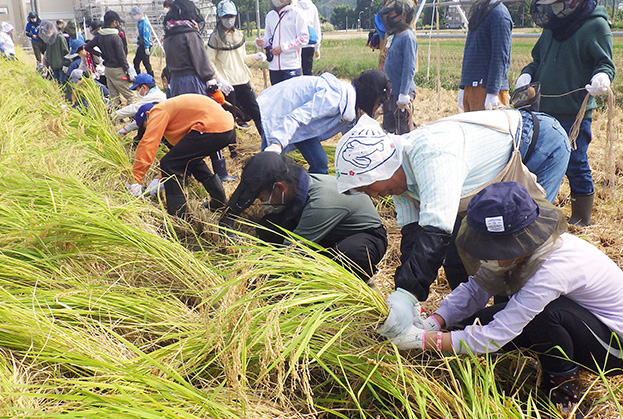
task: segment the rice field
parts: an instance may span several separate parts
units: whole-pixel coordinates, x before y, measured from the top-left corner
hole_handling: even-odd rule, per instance
[[[561,417],[553,407],[541,406],[534,391],[540,371],[532,353],[515,353],[482,357],[398,352],[373,331],[387,313],[384,297],[393,286],[392,275],[398,262],[399,232],[394,222],[392,200],[377,200],[377,206],[389,230],[390,248],[375,279],[376,290],[303,243],[281,250],[258,241],[251,234],[253,224],[241,225],[243,234],[229,239],[214,226],[217,216],[201,208],[206,193],[197,183],[188,187],[190,220],[186,223],[168,216],[160,199],[132,198],[125,189],[133,158],[128,138],[120,139],[93,85],[84,90],[89,109],[62,108],[61,91],[52,83],[41,79],[21,52],[22,62],[0,61],[0,376],[0,418],[316,418],[530,418]],[[622,266],[620,170],[622,166],[620,144],[605,145],[607,116],[605,109],[596,113],[591,158],[598,190],[593,226],[571,231],[596,244]],[[584,395],[582,409],[592,418],[623,417],[623,379],[583,373]],[[420,124],[457,112],[454,90],[419,88],[415,121]],[[239,132],[239,158],[229,162],[230,172],[239,173],[242,162],[260,149],[258,133],[252,128]],[[424,308],[430,313],[449,290],[441,274]],[[564,184],[557,202],[568,215],[568,187]],[[614,114],[615,139],[620,136],[622,113],[617,107]],[[262,90],[262,70],[254,69],[253,85]],[[249,214],[252,220],[260,214],[256,207]],[[337,140],[326,143],[330,154]],[[236,185],[226,184],[228,195]]]

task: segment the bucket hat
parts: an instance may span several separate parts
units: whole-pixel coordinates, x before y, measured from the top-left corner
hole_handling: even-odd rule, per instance
[[[488,186],[473,197],[467,208],[467,214],[462,223],[456,239],[456,244],[461,254],[477,260],[510,260],[529,255],[553,236],[559,235],[566,231],[566,221],[561,211],[544,199],[534,200],[524,186],[516,182],[500,182]]]

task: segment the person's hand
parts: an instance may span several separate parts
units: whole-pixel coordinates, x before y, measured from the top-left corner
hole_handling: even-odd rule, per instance
[[[463,105],[464,97],[464,89],[462,89],[460,88],[458,92],[457,98],[457,102],[458,106],[461,110],[464,110],[464,103]]]
[[[145,48],[145,53],[148,57],[150,54],[150,48]]]
[[[423,329],[417,327],[411,324],[408,329],[403,333],[397,336],[389,339],[395,345],[401,350],[414,349],[425,349],[425,339],[427,331]]]
[[[589,94],[594,96],[601,95],[607,93],[611,83],[609,76],[605,73],[601,72],[594,75],[591,80],[591,83],[586,85],[585,88]]]
[[[262,38],[256,38],[255,41],[256,46],[261,49],[265,48],[264,47],[264,39]]]
[[[278,45],[273,48],[272,48],[271,52],[276,56],[281,54],[282,52],[282,50],[280,46]]]
[[[315,50],[314,53],[314,58],[315,60],[319,60],[321,56],[320,52],[319,50]]]
[[[257,61],[264,62],[266,61],[266,54],[263,52],[259,52],[255,54],[254,57]]]
[[[414,322],[414,312],[420,312],[420,304],[414,295],[407,291],[401,288],[397,288],[393,293],[388,296],[386,302],[389,307],[389,314],[383,325],[377,329],[377,333],[391,339],[405,332]]]
[[[531,83],[532,79],[531,75],[527,73],[523,73],[517,78],[515,86],[516,89],[520,88],[527,85]]]
[[[119,135],[124,136],[128,134],[128,131],[124,128],[122,128],[117,131],[118,136]]]
[[[232,85],[226,80],[222,77],[217,78],[217,82],[220,86],[220,90],[222,91],[225,96],[229,95],[234,89]]]
[[[149,192],[150,196],[154,197],[158,194],[163,190],[164,190],[164,184],[162,183],[162,179],[158,178],[154,178],[147,187],[145,191],[145,193]]]
[[[411,99],[409,95],[401,94],[399,94],[397,101],[397,108],[403,110],[407,108],[411,101]]]
[[[436,332],[441,330],[441,326],[434,316],[432,315],[427,318],[421,321],[421,327],[414,323],[415,326],[418,327],[422,328],[427,331],[431,331]]]
[[[263,150],[265,151],[274,152],[280,154],[281,154],[282,150],[281,144],[275,143],[268,146]]]
[[[484,106],[485,110],[489,110],[496,109],[501,106],[501,104],[499,98],[497,94],[491,94],[487,93],[486,96]]]
[[[135,197],[140,197],[142,194],[142,188],[141,184],[137,183],[130,184],[126,182],[126,188],[131,195]]]

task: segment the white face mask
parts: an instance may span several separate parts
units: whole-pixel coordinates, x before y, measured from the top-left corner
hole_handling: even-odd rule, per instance
[[[221,18],[221,21],[223,25],[226,29],[230,29],[234,27],[236,19],[235,15],[234,17],[225,18]]]
[[[273,7],[279,10],[288,4],[288,1],[286,0],[271,0]]]
[[[284,211],[286,207],[285,204],[285,191],[282,191],[281,198],[281,204],[271,204],[272,199],[274,191],[275,184],[274,183],[272,188],[271,193],[267,201],[261,201],[261,205],[262,205],[266,214],[275,213],[280,213]]]
[[[498,260],[480,260],[481,267],[486,269],[492,272],[505,272],[510,270],[517,266],[519,262],[519,259],[515,259],[510,265],[504,267],[500,266]]]
[[[138,22],[140,19],[141,21],[141,15],[130,15],[130,17],[131,17],[133,21]]]

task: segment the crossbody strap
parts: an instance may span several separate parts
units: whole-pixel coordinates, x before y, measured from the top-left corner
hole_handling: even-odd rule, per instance
[[[272,48],[272,42],[274,38],[276,31],[282,19],[288,11],[287,10],[282,13],[284,14],[280,14],[277,12],[279,16],[279,19],[273,30],[273,32],[271,37],[269,40],[269,44]]]

